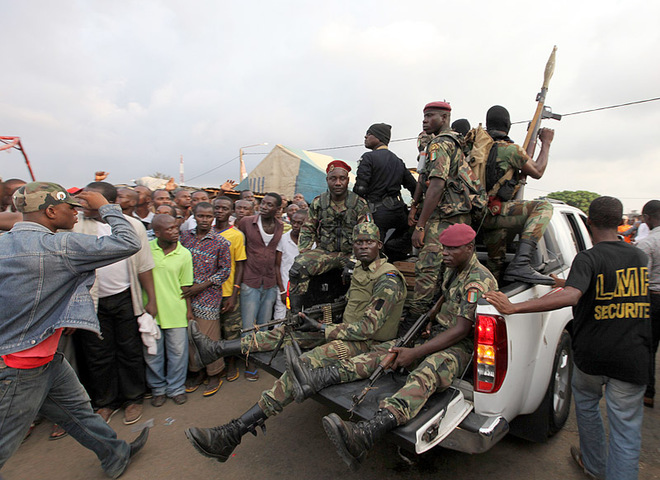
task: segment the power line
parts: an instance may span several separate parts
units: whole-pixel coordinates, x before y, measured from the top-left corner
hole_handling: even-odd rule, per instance
[[[562,118],[563,117],[582,114],[611,109],[627,106],[641,104],[660,100],[660,97],[656,97],[643,100],[636,101],[619,104],[601,107],[562,114]],[[511,123],[514,124],[529,123],[531,120],[525,120]]]
[[[239,156],[236,156],[230,160],[219,165],[207,171],[190,178],[186,181],[188,182],[195,179],[205,175],[221,167],[226,165],[239,158]]]
[[[562,114],[562,117],[576,115],[617,108],[634,105],[657,101],[660,100],[660,96],[648,99],[623,103],[619,104],[601,107]],[[363,143],[359,144],[354,144],[337,146],[311,149],[306,149],[306,151],[314,152],[335,150],[351,148],[364,147]],[[189,179],[189,181],[198,178],[219,168],[235,160],[240,157],[234,157],[234,158],[207,171]],[[392,143],[415,140],[419,137],[408,137],[404,138],[391,140]],[[512,125],[517,124],[529,123],[530,119],[522,121],[512,122]],[[245,152],[244,155],[263,155],[263,153]]]

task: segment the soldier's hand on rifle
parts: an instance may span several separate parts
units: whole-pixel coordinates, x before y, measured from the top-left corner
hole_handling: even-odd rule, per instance
[[[300,320],[298,324],[295,328],[296,331],[306,332],[310,332],[319,331],[323,329],[323,324],[311,318],[304,314],[301,311],[298,315]]]
[[[545,144],[549,144],[553,141],[554,137],[554,130],[549,128],[541,128],[539,131],[539,138],[541,142]]]
[[[391,347],[388,352],[396,353],[397,355],[391,366],[391,370],[397,370],[402,367],[406,367],[412,364],[417,358],[414,348],[398,347]]]

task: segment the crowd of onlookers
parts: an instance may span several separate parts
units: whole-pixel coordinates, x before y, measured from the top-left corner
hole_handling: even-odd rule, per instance
[[[225,358],[206,366],[196,364],[188,349],[188,322],[195,319],[203,333],[216,340],[239,338],[243,329],[265,321],[285,319],[288,272],[298,252],[298,236],[307,214],[308,204],[299,192],[289,201],[282,195],[271,193],[258,200],[251,191],[219,191],[212,199],[206,191],[183,188],[151,190],[144,186],[116,186],[103,181],[95,181],[83,188],[71,188],[67,191],[75,197],[80,191],[97,191],[110,203],[117,203],[139,235],[141,250],[128,259],[98,269],[91,293],[96,305],[102,336],[85,330],[64,333],[58,347],[72,364],[91,398],[94,408],[107,422],[123,407],[125,424],[134,424],[142,417],[143,399],[148,398],[154,407],[162,406],[168,398],[179,405],[186,402],[188,394],[202,387],[204,397],[214,396],[224,381],[236,381],[240,375],[236,358]],[[14,179],[3,182],[0,230],[7,231],[22,217],[13,207],[12,194],[26,182]],[[104,237],[112,232],[97,210],[82,207],[73,231]],[[247,380],[257,380],[259,375],[255,366],[248,363],[244,374]],[[258,290],[277,284],[276,294],[264,299]],[[54,424],[50,439],[63,438],[67,432]],[[263,263],[264,258],[274,258],[273,270]],[[243,224],[255,223],[257,228],[246,230]],[[266,249],[273,254],[264,256]]]

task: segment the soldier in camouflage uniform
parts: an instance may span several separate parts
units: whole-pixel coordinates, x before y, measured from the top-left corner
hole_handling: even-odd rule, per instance
[[[505,256],[507,237],[514,233],[520,233],[520,241],[516,256],[504,273],[504,280],[537,284],[554,285],[554,280],[550,277],[539,273],[531,267],[530,262],[538,242],[542,238],[553,213],[552,205],[546,200],[525,201],[513,199],[525,175],[538,179],[542,177],[547,165],[550,146],[554,136],[554,130],[544,128],[539,131],[541,147],[537,160],[533,161],[519,145],[513,143],[508,134],[511,124],[508,111],[503,107],[494,105],[487,113],[487,132],[495,141],[487,162],[486,173],[486,187],[489,197],[488,211],[483,223],[484,239],[488,252],[488,267],[499,280]]]
[[[395,338],[406,294],[405,280],[401,273],[384,258],[379,255],[382,248],[379,231],[375,224],[367,222],[356,225],[352,233],[355,240],[353,251],[361,266],[355,268],[348,294],[348,300],[341,324],[322,324],[303,315],[304,321],[292,334],[301,347],[316,347],[302,355],[314,367],[324,366],[341,359],[347,359],[368,351],[376,344]],[[284,407],[292,402],[294,396],[289,375],[285,372],[269,390],[263,392],[258,403],[242,416],[226,425],[213,428],[192,428],[187,430],[186,434],[197,450],[204,455],[225,461],[240,441],[241,436],[264,422],[267,418],[281,412]],[[263,352],[273,350],[285,332],[279,327],[271,331],[257,333],[232,342],[213,342],[197,332],[192,322],[192,341],[202,364],[210,363],[221,356],[235,353]]]
[[[451,106],[445,102],[431,102],[424,107],[423,129],[431,138],[426,149],[426,158],[412,202],[409,223],[416,223],[412,241],[414,247],[421,249],[415,267],[415,291],[414,300],[407,320],[411,322],[430,309],[442,263],[442,247],[438,239],[441,232],[452,224],[471,222],[470,205],[457,205],[447,202],[445,186],[450,179],[450,173],[457,172],[457,166],[466,160],[456,134],[449,129]],[[423,196],[422,208],[418,220],[414,219]],[[419,141],[428,140],[420,136]]]
[[[368,421],[358,423],[344,422],[335,413],[323,418],[324,427],[343,459],[353,468],[357,467],[375,441],[388,431],[413,419],[434,392],[447,390],[455,378],[462,373],[469,363],[473,348],[472,334],[477,302],[485,292],[498,288],[497,283],[488,270],[480,264],[474,252],[475,231],[467,225],[457,224],[449,227],[439,236],[444,247],[443,260],[446,267],[441,288],[445,301],[434,321],[431,338],[424,342],[417,342],[413,348],[394,347],[395,341],[389,341],[375,347],[369,352],[350,359],[337,362],[327,367],[312,369],[309,363],[287,352],[287,370],[293,382],[296,399],[307,397],[332,384],[349,382],[368,378],[387,354],[392,351],[398,353],[391,370],[406,366],[411,371],[403,387],[393,395],[382,400],[374,417]]]
[[[348,191],[349,173],[351,169],[344,161],[336,160],[329,163],[326,170],[327,176],[328,191],[315,198],[310,205],[308,217],[301,229],[298,246],[300,252],[290,270],[289,296],[292,314],[300,312],[303,306],[303,295],[307,292],[310,277],[324,273],[336,268],[343,268],[348,264],[352,249],[352,234],[354,226],[369,219],[369,210],[366,202],[355,193]]]

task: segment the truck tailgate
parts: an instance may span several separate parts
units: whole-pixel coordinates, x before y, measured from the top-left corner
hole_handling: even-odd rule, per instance
[[[418,415],[408,423],[395,429],[389,434],[389,438],[404,449],[421,453],[438,444],[456,428],[472,410],[472,403],[466,400],[458,389],[451,388],[443,392],[432,395]],[[405,384],[406,375],[389,373],[380,379],[358,407],[353,412],[352,417],[346,412],[351,408],[354,395],[358,395],[369,382],[365,380],[331,386],[324,389],[312,398],[328,406],[345,418],[357,421],[371,418],[378,409],[378,404],[382,399],[394,393]],[[279,352],[269,367],[267,363],[271,357],[271,353],[250,353],[251,358],[266,371],[278,378],[285,370],[285,361],[283,352]]]

